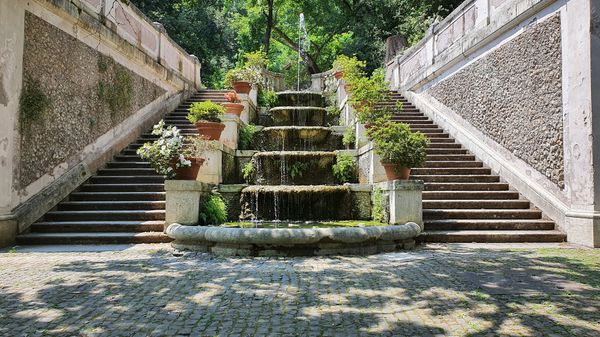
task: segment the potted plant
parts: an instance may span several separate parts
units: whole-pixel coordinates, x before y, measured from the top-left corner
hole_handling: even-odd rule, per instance
[[[419,132],[412,132],[407,124],[388,121],[378,121],[376,125],[368,130],[368,136],[373,140],[375,152],[379,155],[387,177],[390,180],[405,180],[409,177],[411,168],[420,167],[426,159],[426,149],[428,144],[428,140],[426,136]]]
[[[235,91],[233,91],[224,94],[225,99],[229,102],[227,103],[223,103],[223,107],[224,105],[227,113],[230,113],[235,115],[239,117],[244,108],[244,105],[240,103],[241,101]]]
[[[184,138],[177,127],[173,126],[165,127],[163,119],[153,127],[152,134],[160,137],[154,141],[146,143],[135,152],[144,160],[148,160],[157,173],[164,175],[169,179],[195,180],[197,176],[198,172],[205,160],[201,157],[204,152],[211,144],[206,140],[196,137],[190,137]]]
[[[353,90],[352,94],[349,98],[350,103],[355,109],[357,119],[368,128],[379,120],[388,120],[391,116],[391,111],[384,107],[376,107],[376,104],[387,99],[389,94],[388,84],[385,80],[384,70],[380,68],[374,71],[370,77],[364,76],[352,77],[351,82]]]
[[[244,94],[249,94],[252,88],[252,83],[248,80],[248,76],[249,77],[246,70],[239,68],[235,68],[227,71],[224,78],[226,85],[234,89],[237,93]]]
[[[225,127],[225,125],[220,121],[225,112],[225,107],[222,105],[208,100],[203,102],[195,102],[190,106],[187,118],[190,122],[196,126],[200,135],[209,140],[219,140],[221,134]]]
[[[261,50],[258,51],[245,53],[244,56],[245,61],[242,65],[229,70],[225,75],[224,81],[226,86],[232,87],[237,93],[248,94],[251,90],[253,84],[258,86],[261,82],[263,77],[263,71],[266,70],[268,61],[265,53]]]

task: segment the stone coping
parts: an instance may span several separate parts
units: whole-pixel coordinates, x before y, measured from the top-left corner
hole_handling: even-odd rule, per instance
[[[194,180],[165,180],[165,191],[204,191],[208,192],[211,191],[213,185],[198,181]]]
[[[166,233],[169,237],[174,239],[176,243],[194,243],[205,244],[209,242],[219,244],[246,244],[290,247],[296,245],[316,244],[323,240],[341,243],[351,243],[356,244],[371,241],[395,241],[413,239],[421,233],[421,229],[419,225],[413,222],[400,225],[357,227],[321,228],[304,229],[300,228],[281,229],[265,228],[231,228],[212,226],[187,226],[176,223],[172,224],[167,228]]]
[[[381,182],[374,185],[378,187],[385,191],[396,190],[415,190],[422,191],[424,188],[424,181],[420,180],[394,180],[390,181]]]
[[[224,193],[234,193],[241,192],[245,188],[253,185],[243,184],[220,184],[218,186],[219,192]],[[372,192],[372,185],[368,184],[357,184],[347,183],[342,186],[348,186],[351,192]],[[293,185],[296,186],[312,186],[310,185]],[[339,186],[341,185],[330,185],[333,186]],[[277,186],[276,184],[271,186]]]

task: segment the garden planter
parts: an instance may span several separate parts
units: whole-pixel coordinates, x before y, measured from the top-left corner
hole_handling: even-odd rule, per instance
[[[233,114],[239,117],[241,114],[244,108],[244,105],[240,103],[223,103],[227,110],[226,112],[232,114]]]
[[[348,84],[344,84],[344,89],[346,93],[351,93],[351,86]]]
[[[403,167],[399,167],[396,164],[382,163],[383,168],[384,167],[388,180],[408,180],[410,175],[411,169],[412,168]]]
[[[336,79],[336,80],[340,80],[343,76],[343,72],[341,71],[335,71],[337,72],[333,72],[335,73],[333,74]]]
[[[200,168],[206,159],[194,157],[186,158],[186,159],[191,161],[191,167],[186,167],[176,168],[176,159],[172,159],[170,163],[171,166],[175,172],[176,176],[175,177],[176,180],[196,180]]]
[[[224,123],[204,121],[196,122],[195,124],[200,136],[208,140],[219,140],[222,133],[225,127]]]
[[[232,84],[233,88],[237,93],[244,94],[249,94],[251,90],[251,84],[250,82],[242,81],[233,81]]]

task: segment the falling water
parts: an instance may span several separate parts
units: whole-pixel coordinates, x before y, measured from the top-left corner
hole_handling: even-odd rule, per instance
[[[309,49],[310,43],[309,45],[308,34],[305,25],[304,13],[301,13],[299,17],[298,52],[297,80],[297,90],[300,91],[300,72],[302,60],[303,53]]]

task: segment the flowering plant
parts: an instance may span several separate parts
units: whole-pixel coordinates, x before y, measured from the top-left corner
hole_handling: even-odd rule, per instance
[[[159,123],[153,126],[152,134],[160,137],[157,140],[143,144],[144,145],[137,150],[137,154],[144,160],[148,160],[157,173],[164,175],[168,178],[174,178],[175,172],[170,163],[175,160],[175,168],[190,167],[192,162],[186,158],[183,148],[184,144],[184,138],[177,127],[173,126],[169,126],[165,127],[165,123],[162,119]]]

